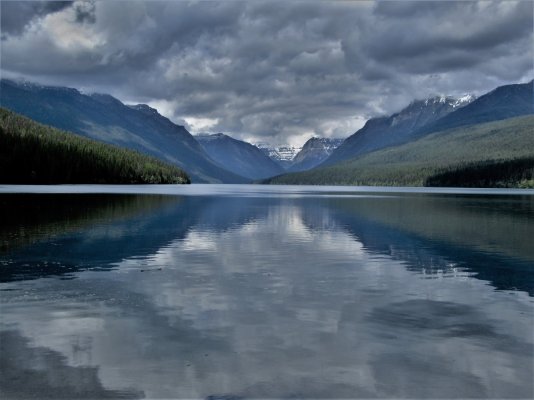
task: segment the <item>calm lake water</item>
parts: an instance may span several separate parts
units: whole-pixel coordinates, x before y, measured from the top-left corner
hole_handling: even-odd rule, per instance
[[[0,186],[0,398],[206,398],[213,399],[270,398],[533,398],[534,192],[474,190],[191,185],[187,186]]]

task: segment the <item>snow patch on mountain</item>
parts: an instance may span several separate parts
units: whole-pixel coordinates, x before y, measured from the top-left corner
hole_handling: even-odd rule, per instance
[[[470,103],[476,99],[476,96],[471,94],[466,94],[456,99],[456,101],[451,105],[455,108],[458,107],[462,107]]]
[[[300,151],[301,151],[302,147],[298,147],[286,145],[278,146],[279,147],[272,146],[266,143],[261,142],[253,144],[261,150],[272,159],[276,161],[284,163],[291,162]]]
[[[470,103],[476,99],[476,96],[469,94],[465,94],[458,98],[443,95],[437,96],[424,100],[424,106],[435,104],[448,104],[453,108],[462,107]],[[418,103],[418,101],[414,101],[412,104]]]

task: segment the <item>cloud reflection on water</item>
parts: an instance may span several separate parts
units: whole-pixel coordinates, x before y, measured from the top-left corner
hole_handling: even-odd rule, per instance
[[[102,388],[112,391],[130,388],[151,398],[202,397],[225,395],[248,397],[313,397],[318,398],[369,397],[532,397],[532,301],[526,292],[495,291],[490,282],[476,278],[467,269],[440,276],[428,268],[438,279],[425,279],[417,263],[425,265],[431,258],[439,265],[456,261],[457,253],[439,253],[449,249],[432,240],[375,221],[363,199],[353,199],[350,214],[337,202],[296,199],[200,199],[190,198],[156,212],[132,218],[135,223],[142,221],[144,229],[118,236],[105,234],[86,243],[81,233],[75,244],[91,243],[98,255],[100,244],[114,240],[111,250],[128,241],[130,245],[122,253],[107,255],[115,270],[78,273],[71,281],[52,279],[4,283],[2,295],[2,327],[26,339],[30,348],[45,348],[62,355],[69,367],[97,366]],[[483,255],[471,248],[470,260]],[[61,376],[76,379],[53,366]],[[57,252],[50,255],[59,259],[65,254]],[[68,234],[62,245],[69,249]]]

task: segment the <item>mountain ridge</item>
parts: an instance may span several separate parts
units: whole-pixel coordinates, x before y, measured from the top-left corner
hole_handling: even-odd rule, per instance
[[[141,184],[156,183],[163,184],[190,183],[189,177],[177,167],[150,156],[144,155],[138,152],[84,137],[75,133],[63,131],[34,121],[26,117],[0,107],[0,182],[11,184],[80,184],[84,183],[117,184]]]
[[[230,171],[244,177],[254,180],[266,178],[283,173],[284,169],[261,150],[255,146],[247,142],[236,139],[228,135],[220,133],[214,134],[199,134],[194,136],[211,158],[216,162],[224,166]]]
[[[420,136],[430,132],[441,130],[441,131],[472,124],[488,122],[534,113],[534,80],[529,81],[531,82],[506,85],[500,86],[484,94],[468,104],[450,114],[443,117],[424,127],[420,128],[416,134]]]
[[[383,148],[402,144],[409,141],[418,129],[468,104],[474,100],[472,96],[465,97],[465,101],[446,96],[436,96],[423,100],[414,100],[399,112],[386,116],[369,119],[362,128],[349,137],[320,165],[325,166],[330,165]]]
[[[111,95],[94,93],[84,94],[76,89],[17,82],[1,78],[0,83],[2,91],[0,105],[34,120],[60,129],[77,133],[86,137],[142,152],[178,166],[186,171],[194,182],[246,183],[248,180],[229,171],[213,161],[189,132],[182,126],[174,124],[170,120],[156,112],[149,115],[144,111],[126,105]]]
[[[305,143],[300,151],[294,157],[291,164],[287,170],[289,172],[296,172],[310,169],[318,165],[329,157],[335,149],[341,145],[345,139],[337,139],[317,137],[312,137]]]
[[[397,146],[419,138],[431,133],[474,124],[494,121],[534,113],[534,80],[530,82],[500,86],[478,97],[463,97],[459,99],[443,96],[438,96],[425,100],[417,100],[412,102],[400,112],[387,116],[369,119],[362,128],[347,138],[343,144],[326,160],[319,167],[328,166],[384,148]],[[417,110],[424,111],[418,114]]]

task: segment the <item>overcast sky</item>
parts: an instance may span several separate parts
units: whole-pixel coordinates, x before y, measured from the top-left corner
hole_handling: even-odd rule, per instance
[[[312,136],[345,137],[353,133],[369,118],[398,111],[414,99],[443,94],[458,96],[467,93],[480,94],[503,84],[529,81],[533,78],[534,40],[533,28],[534,2],[528,1],[337,2],[274,2],[248,1],[207,2],[149,1],[1,2],[1,68],[3,77],[18,77],[42,83],[75,87],[83,90],[109,93],[128,103],[148,103],[176,122],[184,125],[193,132],[224,132],[243,140],[299,145]]]

